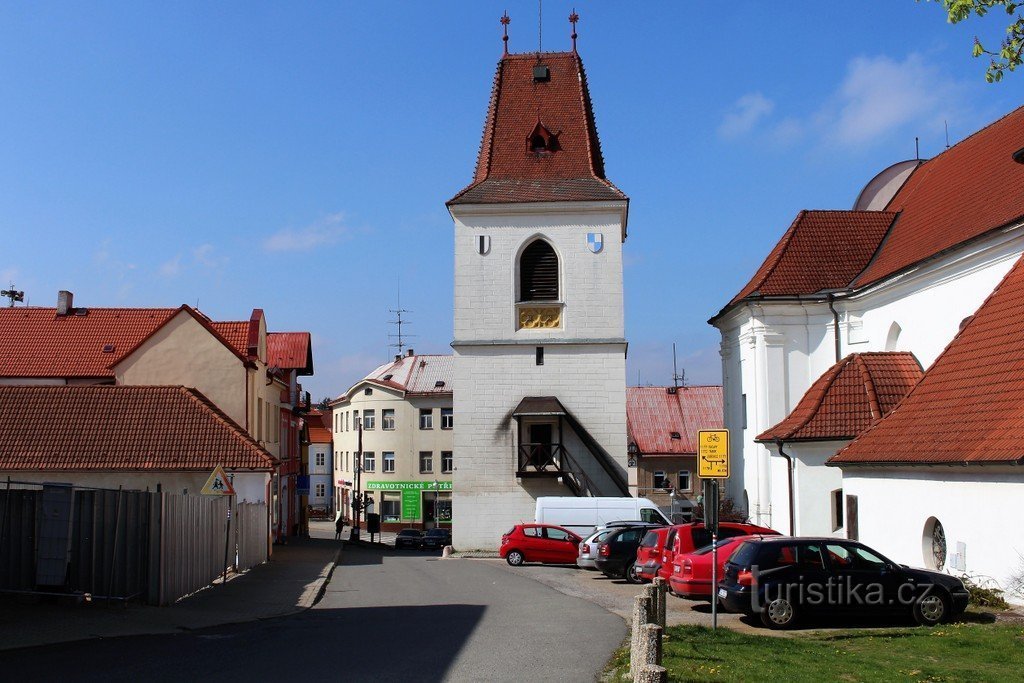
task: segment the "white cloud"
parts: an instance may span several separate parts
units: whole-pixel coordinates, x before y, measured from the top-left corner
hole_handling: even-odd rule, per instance
[[[223,267],[228,261],[227,257],[217,256],[215,247],[211,244],[205,243],[200,245],[192,250],[192,256],[194,260],[198,265],[211,269],[215,269]]]
[[[329,214],[302,228],[285,228],[267,238],[264,242],[264,249],[271,252],[292,251],[306,251],[318,247],[336,243],[348,234],[349,228],[345,225],[343,212]]]
[[[771,114],[775,107],[775,103],[759,92],[753,92],[742,96],[735,102],[731,111],[724,116],[717,130],[720,136],[727,139],[734,139],[750,133],[760,121]]]
[[[181,268],[181,255],[179,254],[160,265],[158,271],[161,276],[168,277],[173,277],[179,275]]]

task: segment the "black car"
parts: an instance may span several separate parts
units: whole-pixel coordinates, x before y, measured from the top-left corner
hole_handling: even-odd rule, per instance
[[[404,547],[419,548],[422,537],[422,533],[419,529],[411,528],[406,528],[399,531],[395,539],[395,549]]]
[[[968,593],[961,579],[938,572],[911,568],[893,562],[859,542],[832,538],[767,537],[742,543],[724,565],[724,577],[719,585],[717,599],[727,611],[756,615],[769,628],[789,628],[803,615],[912,615],[919,624],[932,626],[959,616],[967,607]]]
[[[637,550],[645,534],[650,530],[649,526],[632,526],[614,529],[599,546],[595,563],[597,569],[610,578],[625,578],[631,582],[636,580],[632,573],[636,558]]]
[[[447,529],[438,527],[428,530],[421,539],[420,544],[420,549],[438,549],[451,544],[451,532]]]

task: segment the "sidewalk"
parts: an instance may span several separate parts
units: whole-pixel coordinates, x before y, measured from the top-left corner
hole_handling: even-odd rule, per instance
[[[274,547],[272,560],[245,573],[229,579],[227,583],[211,586],[171,606],[161,608],[135,604],[124,606],[103,603],[77,604],[65,599],[51,600],[0,595],[0,650],[90,639],[133,635],[170,633],[289,615],[311,607],[328,581],[341,551],[341,544],[333,540],[333,528],[329,536],[319,529],[312,529],[310,539],[290,539],[288,545]]]

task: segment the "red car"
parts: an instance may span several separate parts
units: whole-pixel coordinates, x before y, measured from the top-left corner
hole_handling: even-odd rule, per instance
[[[561,564],[575,564],[578,554],[578,546],[583,540],[574,533],[561,527],[541,524],[519,524],[503,535],[499,555],[506,560],[509,565],[518,566],[526,562]]]
[[[691,553],[677,555],[672,564],[669,585],[672,591],[680,597],[693,600],[710,600],[712,592],[712,549],[710,544]],[[718,542],[718,580],[723,579],[724,565],[735,549],[744,541],[760,539],[765,536],[759,534],[726,538]]]
[[[656,575],[667,580],[673,575],[673,563],[676,556],[690,553],[711,543],[711,535],[702,522],[692,522],[673,526],[659,531],[667,532],[657,537],[654,545],[644,549],[643,544],[638,552],[636,567],[636,577],[642,580],[651,581]],[[774,530],[752,524],[732,522],[719,522],[719,539],[753,534],[778,535]],[[640,559],[640,551],[645,551],[643,559]],[[645,537],[644,544],[649,540]]]

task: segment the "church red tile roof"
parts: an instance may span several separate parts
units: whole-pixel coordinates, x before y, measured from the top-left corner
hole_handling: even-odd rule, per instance
[[[724,425],[722,386],[690,386],[677,388],[675,393],[669,393],[670,387],[627,387],[626,395],[627,429],[630,441],[635,443],[644,457],[663,455],[695,455],[697,451],[698,431],[704,429],[718,429]],[[673,438],[673,433],[679,434],[679,438]]]
[[[1024,146],[1024,105],[919,166],[891,201],[886,210],[901,213],[874,260],[854,282],[855,286],[868,285],[959,244],[995,229],[1024,220],[1024,167],[1012,160],[1013,154]]]
[[[910,352],[872,352],[848,355],[825,372],[808,390],[792,412],[783,421],[756,437],[756,441],[807,441],[852,439],[890,412],[921,378],[923,373],[920,364]]]
[[[58,316],[55,308],[39,307],[0,308],[0,377],[113,378],[112,362],[151,334],[177,312],[178,308],[76,308],[71,314]]]
[[[830,459],[829,463],[839,465],[866,464],[963,464],[1024,463],[1024,291],[1024,262],[1022,258],[950,343],[917,385],[894,410]]]
[[[313,370],[310,332],[277,332],[267,334],[267,344],[268,366],[288,370],[299,370],[298,375],[311,375]]]
[[[767,296],[808,294],[825,290],[845,288],[868,264],[895,217],[894,213],[871,211],[841,211],[807,210],[800,213],[750,281],[733,299],[731,304],[752,295]]]
[[[508,54],[498,62],[473,181],[449,201],[450,205],[463,204],[598,200],[627,200],[626,196],[606,179],[586,76],[581,59],[575,52]],[[555,151],[539,153],[530,151],[530,139],[539,124],[554,138]],[[548,80],[535,81],[533,69],[537,65],[547,66],[551,75]]]
[[[68,471],[209,471],[218,464],[231,469],[270,471],[277,461],[240,427],[197,390],[184,387],[162,386],[0,386],[0,471],[23,470]]]

